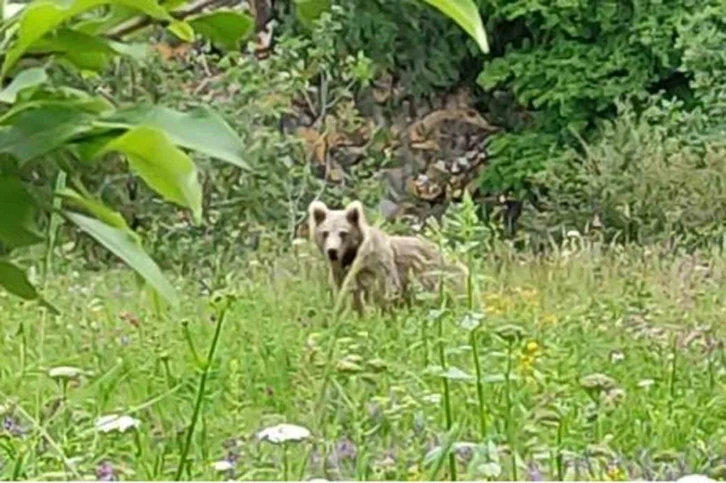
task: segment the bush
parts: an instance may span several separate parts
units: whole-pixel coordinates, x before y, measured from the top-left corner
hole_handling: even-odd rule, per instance
[[[602,137],[597,143],[584,147],[585,155],[572,151],[551,163],[539,180],[547,188],[544,211],[525,220],[532,232],[556,236],[571,229],[583,230],[600,229],[607,241],[619,240],[644,244],[668,242],[674,247],[692,249],[712,244],[723,245],[726,241],[722,218],[726,208],[726,149],[707,141],[695,149],[673,133],[681,127],[665,124],[666,119],[676,117],[682,105],[661,103],[650,107],[638,118],[631,105],[621,105],[619,118],[606,124]]]

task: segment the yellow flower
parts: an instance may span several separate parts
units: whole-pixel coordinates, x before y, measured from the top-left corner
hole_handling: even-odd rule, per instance
[[[542,326],[556,325],[558,321],[558,320],[556,315],[552,313],[546,313],[540,318],[540,322]]]
[[[607,470],[606,476],[609,481],[624,481],[627,479],[623,471],[619,467],[615,465],[610,465]]]
[[[537,342],[535,341],[531,341],[527,343],[526,347],[526,351],[532,354],[538,352],[540,348]]]
[[[500,315],[506,312],[510,308],[512,304],[510,299],[500,293],[487,293],[482,296],[484,311],[489,315]]]
[[[423,476],[417,464],[414,464],[408,468],[408,480],[411,481],[421,481]]]
[[[518,371],[523,374],[526,375],[531,373],[536,359],[533,355],[527,354],[521,354],[518,366]]]

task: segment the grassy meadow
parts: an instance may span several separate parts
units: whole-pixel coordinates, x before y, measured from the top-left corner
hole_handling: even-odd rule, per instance
[[[95,272],[58,266],[44,293],[62,311],[58,317],[4,294],[0,296],[0,419],[0,479],[203,479],[207,480],[354,479],[581,480],[674,479],[693,472],[726,478],[726,356],[724,352],[726,263],[717,256],[667,257],[649,249],[601,249],[588,243],[539,258],[502,250],[475,262],[477,307],[472,312],[461,302],[442,311],[434,298],[391,316],[370,313],[362,320],[351,314],[335,319],[322,260],[314,253],[261,258],[223,267],[217,275],[225,286],[223,297],[204,288],[214,282],[201,275],[174,279],[184,301],[177,310],[159,312],[137,287],[132,272],[122,269]],[[284,422],[308,428],[311,437],[279,444],[257,438],[259,431]],[[126,415],[125,424],[100,425],[99,417]],[[206,365],[210,347],[216,341],[213,360]]]

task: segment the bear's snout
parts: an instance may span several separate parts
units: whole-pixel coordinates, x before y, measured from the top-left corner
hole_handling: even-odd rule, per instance
[[[338,253],[337,249],[333,248],[329,248],[327,251],[328,258],[332,261],[337,261],[338,259]]]

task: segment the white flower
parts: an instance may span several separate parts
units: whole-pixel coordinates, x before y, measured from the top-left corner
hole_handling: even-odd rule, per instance
[[[618,363],[624,360],[625,356],[623,352],[619,351],[612,351],[610,354],[610,359],[613,364]]]
[[[567,237],[570,238],[580,238],[581,236],[581,234],[576,230],[569,230],[566,234]]]
[[[641,389],[642,388],[646,389],[653,385],[655,382],[654,380],[650,379],[644,379],[640,381],[639,380],[638,385]]]
[[[687,475],[677,480],[677,482],[688,483],[708,483],[716,481],[703,475],[694,474],[692,475]]]
[[[221,472],[232,470],[234,466],[230,461],[226,460],[221,460],[213,463],[212,464],[213,467],[216,471]]]
[[[280,424],[275,426],[264,429],[258,433],[258,438],[262,441],[266,440],[272,443],[277,444],[293,441],[298,442],[309,438],[311,435],[310,431],[305,427],[289,424]]]
[[[124,432],[131,428],[137,428],[140,424],[139,420],[126,415],[120,416],[113,414],[111,415],[103,416],[98,418],[95,423],[95,427],[99,432],[108,433],[113,431]]]
[[[53,378],[66,379],[71,379],[75,378],[84,373],[83,370],[75,367],[67,366],[59,366],[50,369],[48,373],[49,377]]]

